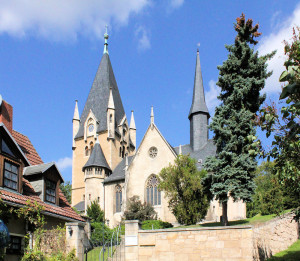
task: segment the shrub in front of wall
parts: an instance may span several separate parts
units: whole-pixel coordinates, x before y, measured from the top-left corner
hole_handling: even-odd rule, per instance
[[[170,228],[174,226],[171,223],[162,221],[160,220],[146,220],[142,222],[142,226],[140,227],[144,230],[159,229],[161,229]]]

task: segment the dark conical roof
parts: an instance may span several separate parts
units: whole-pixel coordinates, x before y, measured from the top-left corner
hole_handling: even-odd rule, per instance
[[[199,51],[197,51],[196,63],[195,74],[194,82],[193,99],[188,118],[189,118],[189,120],[192,115],[192,114],[200,112],[209,114],[208,109],[206,105],[204,91],[202,75],[200,61],[199,55]]]
[[[79,138],[84,136],[84,126],[85,122],[90,110],[93,112],[96,118],[99,122],[97,132],[99,132],[107,130],[107,109],[109,97],[109,91],[111,87],[115,106],[115,113],[116,125],[124,118],[125,113],[116,81],[108,53],[104,53],[99,66],[93,83],[82,113],[80,120],[80,125],[79,130],[75,138]]]
[[[111,170],[108,164],[104,155],[101,147],[99,143],[100,142],[96,142],[92,152],[86,164],[83,166],[83,170],[88,167],[103,167],[108,169]]]

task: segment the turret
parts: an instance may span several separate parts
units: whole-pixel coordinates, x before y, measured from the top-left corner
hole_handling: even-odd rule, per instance
[[[208,139],[208,120],[210,116],[206,105],[205,100],[203,82],[200,61],[199,54],[199,50],[197,50],[196,64],[195,73],[194,86],[193,95],[193,99],[190,111],[188,117],[190,121],[190,144],[192,147],[193,151],[199,150],[207,143]]]
[[[134,117],[133,111],[131,111],[131,118],[130,122],[129,133],[130,139],[134,146],[135,148],[136,146],[136,127]]]
[[[84,172],[85,192],[85,203],[86,209],[91,203],[91,202],[95,200],[99,202],[101,208],[104,209],[104,201],[103,199],[104,195],[104,191],[102,183],[106,177],[108,177],[112,172],[107,162],[97,137],[96,143],[90,156],[87,162],[83,167],[82,170]]]
[[[107,109],[107,124],[108,134],[108,138],[110,138],[114,139],[115,137],[115,108],[114,101],[113,97],[112,88],[110,88],[108,104]]]
[[[79,129],[80,123],[79,113],[78,108],[78,102],[76,99],[75,104],[75,106],[73,120],[72,119],[73,127],[73,138],[72,149],[75,149],[75,139],[74,139]]]

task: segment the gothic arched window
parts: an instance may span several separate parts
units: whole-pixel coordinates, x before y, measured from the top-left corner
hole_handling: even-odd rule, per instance
[[[85,148],[85,156],[88,156],[89,150],[87,145]]]
[[[90,142],[90,152],[92,155],[93,147],[93,142]]]
[[[115,192],[116,208],[116,212],[121,212],[122,200],[122,189],[120,185],[117,185],[115,188]]]
[[[153,206],[154,205],[161,205],[161,193],[158,188],[158,180],[156,176],[155,175],[151,175],[147,181],[146,186],[146,202]]]

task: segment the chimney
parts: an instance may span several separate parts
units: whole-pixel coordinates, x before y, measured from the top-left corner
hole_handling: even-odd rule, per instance
[[[3,123],[6,127],[10,133],[12,133],[13,125],[13,108],[10,104],[3,100],[2,99],[2,103],[0,103],[0,122],[4,122]]]

